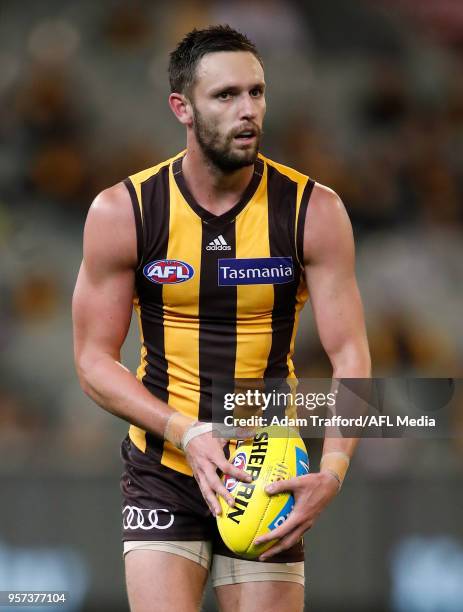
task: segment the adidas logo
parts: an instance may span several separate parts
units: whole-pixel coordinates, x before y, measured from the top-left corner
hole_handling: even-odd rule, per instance
[[[219,251],[217,250],[225,251],[229,251],[231,250],[231,246],[229,246],[225,240],[222,235],[220,235],[212,241],[206,246],[206,250],[211,251]]]

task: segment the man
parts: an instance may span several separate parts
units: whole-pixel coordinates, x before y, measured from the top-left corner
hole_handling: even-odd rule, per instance
[[[258,154],[265,108],[265,85],[262,61],[249,39],[226,26],[190,32],[171,55],[169,71],[171,85],[170,108],[186,129],[187,151],[102,192],[91,205],[84,233],[84,256],[74,295],[75,357],[82,388],[102,407],[132,424],[121,449],[126,469],[122,479],[126,579],[131,610],[138,611],[198,610],[210,568],[221,611],[255,610],[255,601],[266,612],[303,609],[304,591],[302,536],[339,490],[356,440],[326,438],[321,471],[274,485],[273,492],[292,489],[297,503],[289,519],[272,533],[278,542],[257,561],[238,560],[218,539],[214,516],[221,512],[217,494],[234,503],[218,477],[218,470],[245,482],[251,478],[226,460],[223,440],[211,434],[211,384],[215,379],[295,378],[291,357],[298,316],[309,291],[320,339],[332,363],[334,377],[369,377],[370,364],[361,303],[354,274],[354,249],[350,224],[342,203],[333,191]],[[129,328],[132,300],[139,317],[142,343],[141,362],[135,378],[120,362],[120,350]],[[279,268],[287,270],[283,278],[277,274]]]

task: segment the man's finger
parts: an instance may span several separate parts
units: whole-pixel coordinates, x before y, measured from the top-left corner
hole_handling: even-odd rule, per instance
[[[210,474],[206,474],[210,487],[215,491],[216,495],[220,495],[221,497],[225,499],[226,503],[231,507],[233,507],[235,502],[233,497],[227,490],[220,479],[217,475],[215,471],[212,470]]]
[[[293,477],[286,480],[280,480],[270,484],[265,488],[265,492],[270,495],[279,494],[277,493],[294,491],[300,484],[300,477]]]
[[[216,465],[223,473],[231,476],[241,481],[246,482],[252,482],[252,476],[243,470],[233,465],[226,460]]]
[[[297,528],[300,524],[299,515],[292,512],[284,523],[275,529],[266,534],[262,535],[255,539],[253,543],[256,545],[259,545],[271,541],[275,539],[281,539],[290,533]]]
[[[290,534],[282,539],[277,543],[259,556],[259,561],[264,561],[267,559],[272,557],[285,550],[287,550],[297,543],[302,537],[303,533],[298,531]]]
[[[211,512],[215,516],[221,515],[221,507],[214,492],[209,485],[205,476],[198,476],[197,479],[199,485],[203,496]]]
[[[214,516],[215,517],[221,514],[222,510],[220,504],[217,499],[216,495],[211,491],[213,490],[209,490],[204,492],[203,493],[203,497],[204,496],[209,507],[211,511]]]

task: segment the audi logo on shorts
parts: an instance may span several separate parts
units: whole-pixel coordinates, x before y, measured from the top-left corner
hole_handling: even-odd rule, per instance
[[[123,517],[123,528],[126,530],[133,530],[140,529],[144,530],[157,529],[168,529],[174,523],[174,516],[168,509],[147,509],[134,506],[125,506],[122,511]]]

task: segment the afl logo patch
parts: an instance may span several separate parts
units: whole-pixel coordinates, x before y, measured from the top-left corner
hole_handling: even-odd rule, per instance
[[[144,276],[150,281],[157,284],[173,284],[186,282],[194,276],[194,268],[189,264],[179,260],[167,259],[162,260],[158,260],[149,263],[144,266],[143,271]]]
[[[238,468],[244,470],[246,466],[246,462],[247,458],[245,453],[238,453],[235,457],[233,461],[233,465]],[[235,488],[240,481],[231,476],[227,475],[224,481],[225,488],[230,492]]]

